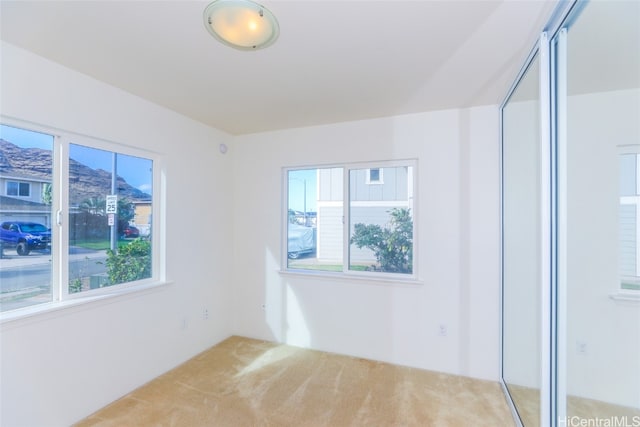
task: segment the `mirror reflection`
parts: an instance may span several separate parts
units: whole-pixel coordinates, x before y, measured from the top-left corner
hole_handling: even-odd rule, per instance
[[[540,291],[541,276],[540,267],[541,224],[540,219],[540,104],[538,84],[539,74],[539,58],[536,57],[503,109],[503,326],[503,377],[516,409],[524,425],[539,426],[540,390],[540,314],[541,310]]]
[[[566,226],[560,232],[566,235],[566,266],[559,263],[560,286],[566,286],[566,418],[586,420],[603,419],[625,421],[629,424],[640,421],[640,218],[638,210],[640,197],[639,163],[640,143],[640,3],[633,1],[590,2],[567,32],[567,127],[566,158],[559,168],[566,167],[566,185],[559,188],[559,202],[565,204]]]

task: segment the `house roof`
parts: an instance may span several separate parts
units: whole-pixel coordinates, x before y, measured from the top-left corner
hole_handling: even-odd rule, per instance
[[[365,0],[260,0],[276,15],[280,25],[280,36],[274,45],[259,51],[236,51],[214,40],[204,28],[203,13],[208,1],[55,1],[3,0],[0,4],[0,34],[3,40],[192,118],[232,134],[239,134],[454,108],[500,103],[557,3],[553,0],[412,0],[369,1]]]
[[[40,203],[24,200],[17,198],[6,196],[0,196],[0,212],[12,211],[10,212],[19,211],[42,212],[51,213],[51,206]]]
[[[32,182],[45,183],[50,183],[52,182],[50,178],[44,178],[39,176],[31,175],[26,171],[24,171],[28,173],[17,173],[13,171],[9,174],[1,174],[0,178],[6,180],[15,180]]]

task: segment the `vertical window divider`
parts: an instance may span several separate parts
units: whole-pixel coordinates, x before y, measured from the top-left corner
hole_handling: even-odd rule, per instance
[[[164,203],[166,199],[166,173],[164,156],[158,156],[153,162],[153,170],[157,172],[152,175],[152,185],[153,197],[151,227],[151,233],[152,239],[161,239],[162,242],[166,242],[166,207]],[[166,253],[167,245],[152,241],[152,277],[157,280],[162,281],[167,281],[166,269],[157,267],[166,265]],[[157,272],[158,276],[153,276]]]
[[[288,266],[288,229],[289,217],[288,212],[289,196],[289,173],[290,169],[286,168],[282,168],[282,172],[281,193],[284,197],[281,197],[281,225],[283,232],[280,233],[281,243],[281,247],[280,266]]]
[[[350,264],[350,226],[351,222],[350,217],[351,202],[350,189],[350,173],[351,169],[348,165],[343,168],[343,246],[343,273],[347,273],[350,269],[349,262]]]
[[[69,253],[69,193],[65,190],[69,181],[69,143],[68,138],[57,136],[54,146],[54,153],[55,163],[59,166],[54,173],[54,182],[58,183],[58,187],[54,193],[54,202],[57,195],[57,204],[56,209],[60,214],[60,223],[55,227],[57,233],[55,255],[52,247],[52,257],[54,261],[54,277],[58,278],[56,285],[57,297],[58,301],[66,299],[69,294],[68,284],[69,280],[68,262],[65,262]],[[67,256],[59,256],[64,253]]]

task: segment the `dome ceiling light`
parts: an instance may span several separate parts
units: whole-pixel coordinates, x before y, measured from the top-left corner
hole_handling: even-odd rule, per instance
[[[216,0],[208,5],[204,12],[204,20],[205,26],[211,35],[221,42],[231,47],[241,50],[255,50],[267,47],[275,42],[279,34],[279,27],[277,19],[267,8],[250,0]]]

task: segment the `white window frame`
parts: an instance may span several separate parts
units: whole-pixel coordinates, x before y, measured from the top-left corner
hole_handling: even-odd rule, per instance
[[[281,273],[288,274],[298,274],[309,276],[341,277],[351,279],[360,279],[372,282],[420,283],[418,265],[419,256],[418,231],[418,205],[417,201],[418,163],[417,159],[403,159],[401,160],[387,160],[359,163],[355,162],[332,164],[320,164],[291,167],[283,167],[282,172],[282,196],[281,257]],[[382,176],[382,168],[411,167],[411,173],[408,178],[408,203],[413,221],[413,250],[412,273],[398,273],[349,270],[350,254],[350,208],[352,204],[359,205],[357,201],[351,202],[349,177],[352,170],[358,170],[367,169],[366,180],[369,180],[369,170],[379,168]],[[343,235],[342,272],[300,269],[289,267],[287,254],[288,250],[288,176],[290,171],[314,169],[331,169],[341,167],[343,176],[343,199],[341,203],[343,210]]]
[[[0,323],[18,320],[27,317],[76,306],[82,304],[94,303],[103,299],[117,297],[157,288],[168,283],[166,275],[166,242],[166,221],[163,214],[164,210],[166,173],[165,160],[161,154],[97,138],[6,117],[0,115],[0,124],[53,136],[52,159],[52,241],[51,249],[52,267],[51,287],[52,293],[52,301],[0,313]],[[153,162],[152,184],[153,188],[152,203],[151,245],[152,269],[150,278],[69,294],[69,214],[68,210],[69,202],[68,186],[69,178],[69,144],[74,144],[148,159]]]
[[[156,204],[156,189],[160,188],[160,177],[156,170],[156,164],[162,161],[160,156],[148,151],[121,145],[108,141],[79,135],[65,134],[60,137],[61,151],[66,154],[61,157],[61,182],[69,183],[69,159],[70,145],[74,144],[120,154],[138,157],[153,161],[153,183],[152,214],[153,220],[151,227],[152,274],[150,278],[98,288],[76,293],[69,293],[68,285],[61,286],[60,293],[60,299],[81,299],[87,296],[118,293],[121,289],[135,288],[140,286],[161,282],[160,253],[159,241],[163,239],[156,227],[157,218],[161,218],[159,208]],[[61,236],[62,250],[64,254],[69,254],[69,231],[63,224],[69,224],[69,208],[68,191],[62,191],[63,204],[61,205],[63,230]],[[68,268],[63,268],[61,272],[61,281],[64,285],[69,283]]]

